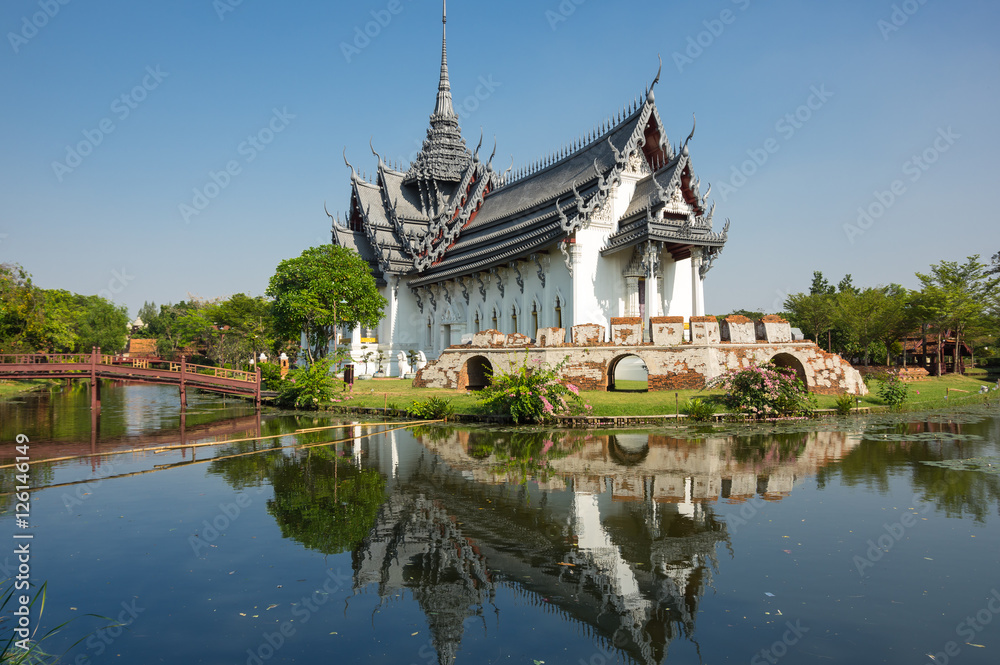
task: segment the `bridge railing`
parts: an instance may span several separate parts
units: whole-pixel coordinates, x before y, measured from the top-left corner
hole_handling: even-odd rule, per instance
[[[186,363],[184,366],[186,373],[197,374],[241,381],[249,383],[256,383],[257,379],[256,374],[244,371]],[[175,362],[171,362],[169,368],[171,372],[180,372],[181,363]]]
[[[91,354],[74,353],[76,354],[0,354],[0,364],[75,364],[90,365],[92,357]]]

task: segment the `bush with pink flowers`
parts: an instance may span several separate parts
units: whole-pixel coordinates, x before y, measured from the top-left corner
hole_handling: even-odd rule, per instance
[[[758,419],[806,414],[813,408],[815,400],[809,393],[792,369],[768,364],[761,366],[752,363],[747,369],[730,370],[711,383],[726,391],[723,401],[728,408],[754,419]]]
[[[482,390],[479,395],[481,409],[489,413],[508,415],[517,423],[528,422],[542,422],[560,415],[566,415],[579,411],[580,395],[577,386],[559,381],[558,373],[565,361],[555,366],[530,359],[526,353],[522,360],[513,363],[506,371],[494,372],[489,386]]]

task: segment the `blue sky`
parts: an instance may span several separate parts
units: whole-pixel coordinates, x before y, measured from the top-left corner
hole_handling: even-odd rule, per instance
[[[497,136],[496,165],[527,164],[587,132],[641,93],[656,73],[658,53],[665,62],[656,100],[674,146],[685,140],[696,112],[699,126],[691,147],[695,169],[718,204],[716,220],[732,219],[729,243],[705,284],[708,310],[778,309],[786,293],[807,290],[813,270],[821,270],[834,282],[851,272],[856,284],[916,283],[913,274],[939,261],[1000,252],[1000,229],[995,211],[1000,99],[1000,5],[986,0],[812,1],[513,0],[502,4],[451,0],[448,25],[450,77],[466,140],[474,148],[483,127],[487,156]],[[163,302],[263,292],[277,262],[330,239],[324,201],[332,212],[346,210],[350,196],[343,150],[358,169],[375,170],[368,140],[387,160],[407,161],[422,140],[435,99],[440,53],[440,3],[435,0],[363,0],[352,2],[197,0],[159,1],[7,0],[0,9],[3,149],[0,155],[0,261],[21,263],[42,287],[110,295],[134,314],[145,299]]]

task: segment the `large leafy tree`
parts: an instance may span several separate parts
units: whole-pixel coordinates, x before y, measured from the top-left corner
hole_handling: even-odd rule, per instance
[[[273,310],[276,332],[286,340],[298,340],[303,333],[306,337],[308,357],[311,362],[326,355],[331,343],[336,344],[336,328],[341,325],[374,327],[382,317],[387,301],[380,295],[368,264],[357,253],[338,246],[327,245],[307,249],[298,257],[281,261],[270,281],[266,294],[274,299]]]
[[[788,311],[791,322],[796,326],[811,334],[817,343],[833,328],[835,321],[835,297],[827,292],[807,294],[799,293],[788,296],[784,304],[784,308]],[[826,344],[829,348],[829,337]]]
[[[996,311],[1000,276],[994,276],[987,266],[979,261],[979,254],[967,258],[965,263],[945,261],[932,265],[929,274],[916,273],[923,287],[921,302],[927,309],[923,313],[933,315],[940,335],[945,327],[954,334],[956,339],[956,352],[953,359],[955,372],[961,372],[961,344],[967,334],[974,333],[985,326],[991,313]]]

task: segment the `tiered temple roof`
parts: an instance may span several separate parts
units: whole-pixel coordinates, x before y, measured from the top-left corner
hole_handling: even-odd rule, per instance
[[[713,232],[712,213],[693,173],[686,140],[679,153],[672,148],[655,104],[654,89],[660,74],[644,96],[582,140],[518,174],[500,173],[493,169],[493,154],[484,162],[478,154],[483,140],[472,153],[466,147],[452,102],[448,72],[446,34],[443,34],[441,70],[435,107],[421,151],[405,173],[387,166],[379,156],[375,183],[366,182],[351,166],[351,206],[344,223],[334,219],[333,243],[357,250],[370,264],[381,284],[391,276],[407,277],[412,288],[485,271],[553,248],[590,224],[595,215],[601,215],[613,191],[627,174],[638,181],[625,215],[618,222],[601,253],[606,255],[629,249],[646,241],[660,241],[677,261],[689,257],[694,246],[706,247],[711,258],[721,250],[727,238],[728,226],[720,233]]]

